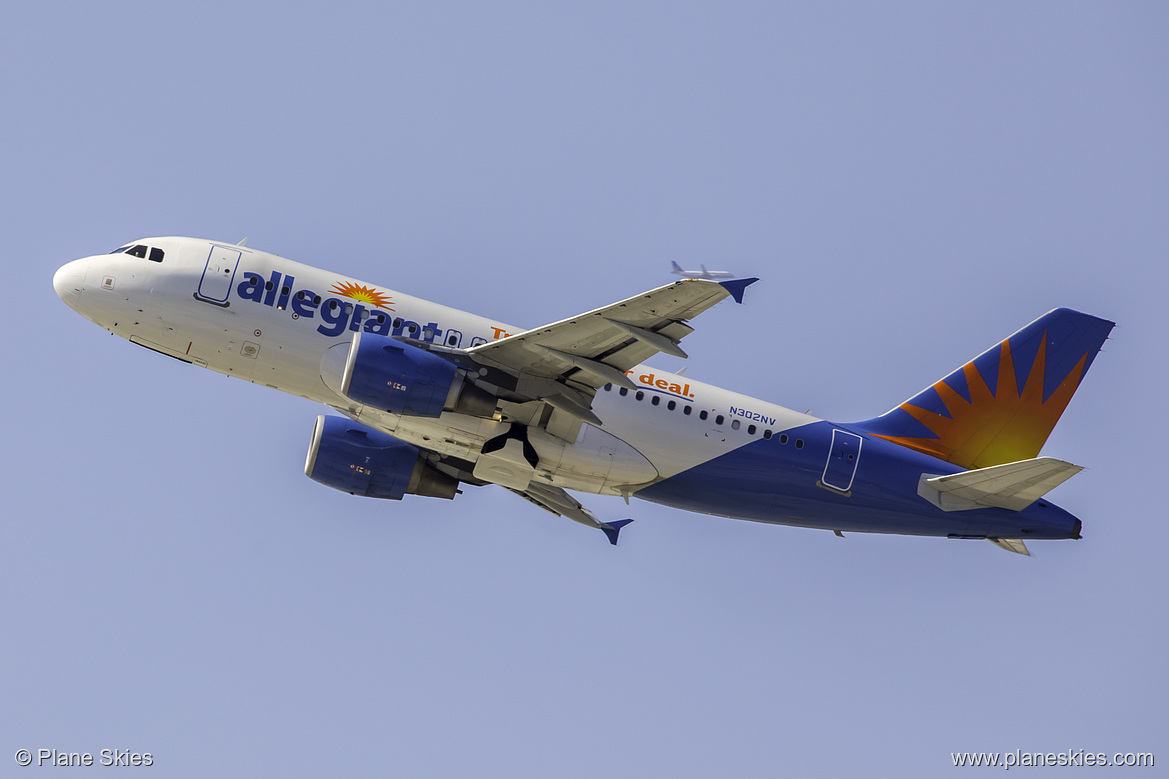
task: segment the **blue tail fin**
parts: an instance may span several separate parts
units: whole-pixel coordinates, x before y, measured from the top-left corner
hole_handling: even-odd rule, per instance
[[[884,415],[855,425],[863,431],[969,469],[982,468],[1036,457],[1062,414],[1115,323],[1062,307],[1051,311]]]

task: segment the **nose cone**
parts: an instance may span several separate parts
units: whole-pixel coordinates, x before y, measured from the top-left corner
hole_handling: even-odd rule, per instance
[[[76,309],[84,288],[84,282],[87,264],[87,260],[77,260],[61,266],[55,274],[53,280],[54,289],[61,299],[72,308]]]

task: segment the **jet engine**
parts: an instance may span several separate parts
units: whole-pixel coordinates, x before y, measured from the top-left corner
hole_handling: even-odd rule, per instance
[[[322,415],[317,418],[305,465],[305,474],[315,481],[348,493],[370,497],[400,500],[406,493],[451,499],[457,494],[458,480],[432,467],[421,456],[417,447],[342,417],[329,417]]]
[[[340,391],[347,397],[376,408],[398,414],[427,417],[439,417],[444,410],[488,418],[495,412],[496,398],[465,379],[465,373],[453,362],[439,355],[391,337],[367,332],[358,332],[349,346],[345,364],[341,374]]]

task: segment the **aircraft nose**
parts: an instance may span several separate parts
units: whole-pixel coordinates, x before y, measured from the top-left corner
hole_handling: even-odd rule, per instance
[[[56,292],[63,301],[72,308],[76,308],[84,288],[84,281],[87,265],[87,260],[75,260],[64,265],[57,270],[53,279],[53,285]]]

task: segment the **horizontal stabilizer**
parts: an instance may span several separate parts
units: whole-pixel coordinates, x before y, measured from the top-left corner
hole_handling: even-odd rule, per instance
[[[988,507],[996,507],[1020,511],[1083,469],[1079,466],[1050,457],[1042,457],[941,476],[922,475],[917,493],[945,511],[957,511]]]
[[[987,540],[999,547],[1010,552],[1026,556],[1031,556],[1029,551],[1021,539],[1008,539],[988,538]]]

